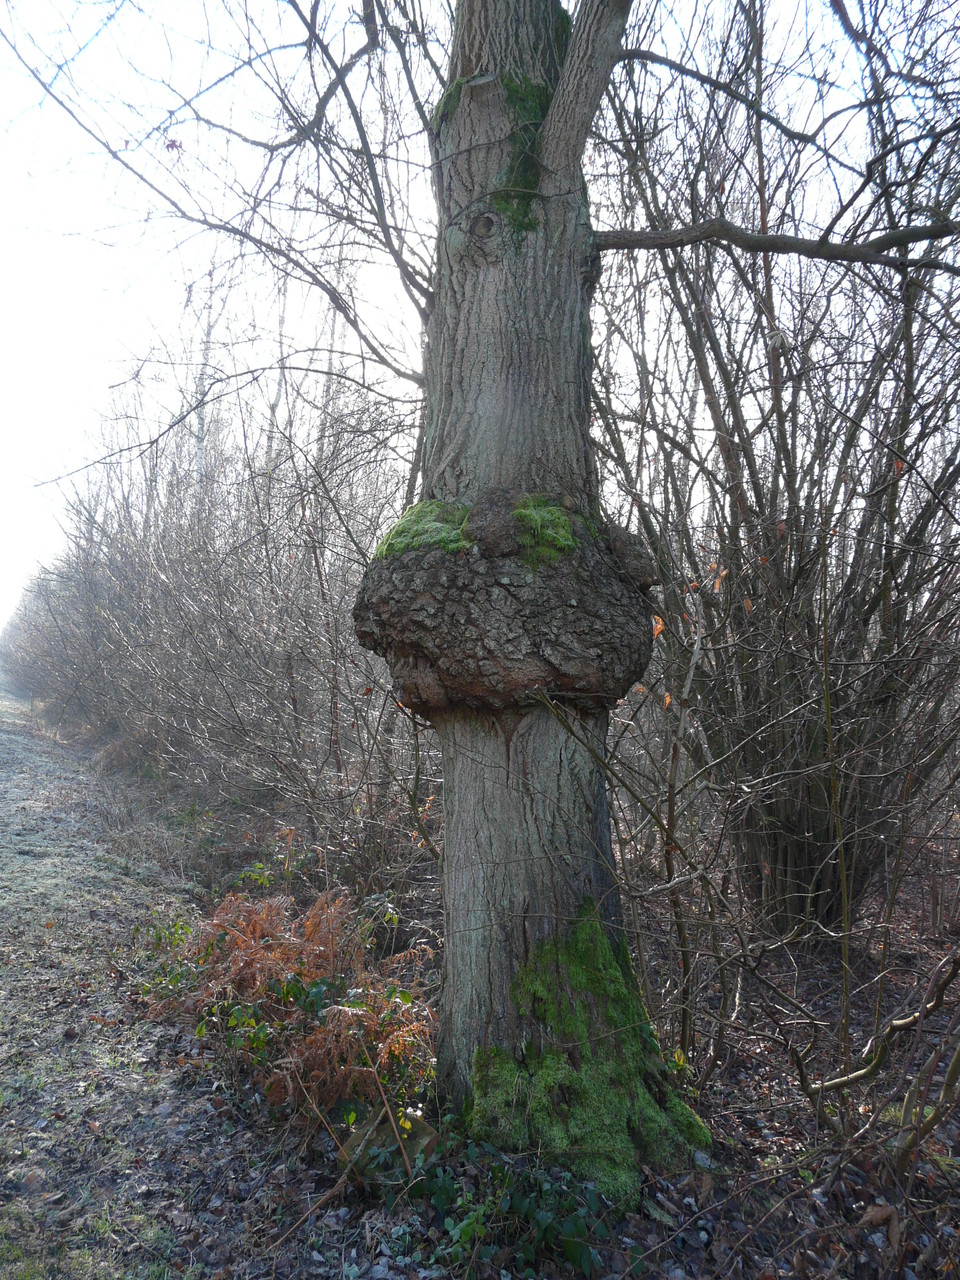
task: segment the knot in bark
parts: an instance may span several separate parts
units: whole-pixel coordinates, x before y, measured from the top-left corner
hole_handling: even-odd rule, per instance
[[[612,527],[598,528],[571,508],[570,500],[500,492],[468,510],[431,501],[413,509],[385,539],[364,576],[354,610],[355,629],[362,644],[387,660],[398,698],[405,706],[426,716],[455,704],[493,710],[531,705],[545,695],[596,708],[613,706],[643,674],[652,650],[652,607],[647,595],[653,570],[637,539]],[[427,527],[439,530],[434,539],[420,535]],[[458,531],[454,541],[443,532],[453,527]]]

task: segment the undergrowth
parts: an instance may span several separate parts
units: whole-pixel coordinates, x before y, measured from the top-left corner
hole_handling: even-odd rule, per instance
[[[144,991],[156,1014],[188,1019],[239,1077],[257,1082],[276,1114],[323,1120],[331,1134],[339,1124],[345,1155],[352,1146],[345,1129],[353,1124],[354,1142],[391,1107],[395,1133],[405,1128],[432,1083],[434,1015],[419,983],[411,980],[433,958],[421,947],[375,962],[371,954],[371,926],[349,895],[327,892],[302,914],[284,895],[255,899],[235,892],[221,901],[212,915],[196,924],[179,918],[158,922],[148,942],[154,969]],[[438,1149],[434,1140],[409,1157],[391,1140],[364,1150],[363,1160],[347,1166],[352,1178],[382,1195],[389,1210],[403,1202],[422,1218],[415,1258],[452,1276],[473,1277],[499,1267],[518,1277],[539,1277],[545,1261],[571,1265],[576,1274],[591,1278],[603,1272],[601,1253],[614,1244],[608,1221],[613,1207],[597,1190],[563,1169],[544,1167],[534,1156],[506,1156],[490,1143],[468,1140],[449,1117]]]
[[[615,1244],[611,1206],[592,1185],[580,1183],[568,1170],[545,1166],[528,1157],[507,1157],[495,1147],[483,1142],[457,1141],[414,1167],[412,1180],[386,1159],[380,1180],[388,1208],[405,1199],[422,1206],[419,1216],[443,1227],[430,1254],[419,1259],[444,1267],[447,1274],[468,1277],[507,1274],[534,1280],[544,1275],[546,1263],[571,1265],[574,1274],[591,1279],[610,1270],[603,1253]],[[618,1272],[623,1275],[640,1275],[643,1270],[639,1247],[627,1255],[620,1244]]]
[[[281,896],[255,900],[241,894],[229,894],[210,917],[193,926],[181,921],[158,928],[151,945],[158,962],[146,992],[157,1013],[191,1017],[198,1035],[210,1040],[236,1070],[250,1075],[261,1086],[271,1106],[325,1116],[344,1103],[376,1101],[383,1086],[398,1104],[413,1098],[432,1077],[433,1012],[416,985],[400,986],[400,975],[420,968],[429,958],[425,948],[404,952],[375,964],[371,958],[366,924],[347,895],[324,893],[304,914],[296,914],[291,898]]]

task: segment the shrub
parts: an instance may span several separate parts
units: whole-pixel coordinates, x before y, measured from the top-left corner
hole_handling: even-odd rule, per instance
[[[426,948],[400,953],[374,967],[368,960],[367,928],[348,895],[322,894],[305,914],[296,915],[291,898],[282,897],[254,900],[238,893],[227,896],[210,917],[193,928],[161,931],[153,945],[162,958],[148,992],[156,1012],[192,1015],[198,1034],[213,1040],[237,1069],[253,1074],[271,1104],[323,1114],[342,1102],[376,1100],[381,1086],[397,1101],[409,1100],[432,1076],[433,1011],[418,990],[399,987],[395,974],[421,969],[431,955]]]

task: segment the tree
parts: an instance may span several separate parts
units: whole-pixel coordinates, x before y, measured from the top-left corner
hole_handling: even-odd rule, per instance
[[[520,1146],[563,1146],[603,1184],[623,1190],[638,1146],[653,1160],[676,1159],[684,1144],[676,1127],[704,1142],[691,1116],[662,1088],[655,1043],[626,952],[602,767],[609,709],[644,672],[653,639],[644,560],[625,532],[605,527],[590,432],[590,302],[599,266],[581,163],[588,132],[618,53],[629,5],[598,0],[583,6],[573,29],[557,0],[466,0],[457,9],[447,88],[434,114],[438,236],[433,305],[427,329],[425,441],[421,500],[385,539],[365,578],[355,613],[360,639],[387,657],[403,703],[432,721],[440,737],[444,763],[444,988],[438,1066],[452,1097],[471,1101],[474,1131]]]

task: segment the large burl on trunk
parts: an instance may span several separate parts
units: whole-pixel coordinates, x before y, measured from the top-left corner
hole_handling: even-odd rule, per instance
[[[384,539],[365,575],[354,614],[358,636],[389,663],[400,701],[433,723],[441,741],[444,777],[444,977],[438,1055],[440,1081],[467,1110],[475,1134],[561,1159],[619,1199],[637,1191],[639,1162],[675,1163],[709,1136],[669,1089],[625,945],[603,774],[608,711],[641,675],[651,653],[650,567],[635,539],[603,522],[589,426],[590,346],[589,305],[599,268],[579,158],[619,46],[628,5],[607,0],[583,0],[574,30],[557,0],[459,0],[447,90],[434,115],[435,173],[439,218],[434,305],[427,333],[424,476],[421,500]]]
[[[364,578],[355,611],[360,642],[387,658],[401,703],[428,717],[458,704],[481,710],[534,705],[544,694],[599,708],[614,706],[643,672],[651,653],[651,609],[647,596],[653,570],[643,553],[621,529],[610,532],[540,496],[488,493],[471,509],[424,503],[433,519],[426,523],[415,508],[384,543]],[[443,522],[448,512],[456,523]]]

